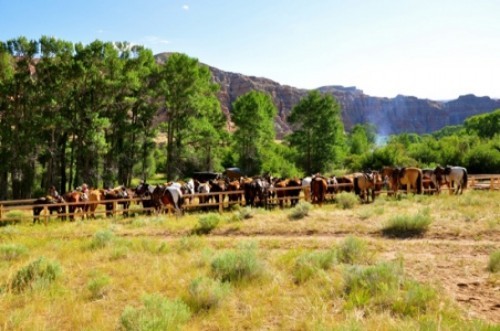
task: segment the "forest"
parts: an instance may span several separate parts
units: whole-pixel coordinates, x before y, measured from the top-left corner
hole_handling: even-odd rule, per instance
[[[271,96],[259,91],[252,91],[239,97],[233,104],[230,120],[222,113],[218,99],[219,86],[213,82],[209,68],[195,59],[183,54],[172,54],[164,64],[158,64],[150,49],[124,42],[105,42],[97,40],[87,45],[43,36],[38,41],[20,37],[0,43],[0,196],[0,200],[27,198],[43,195],[52,184],[61,192],[69,191],[84,182],[94,187],[108,187],[120,184],[131,186],[135,182],[161,176],[164,180],[188,178],[194,171],[220,171],[227,167],[238,166],[247,176],[269,172],[278,177],[302,176],[314,173],[336,174],[365,169],[379,169],[384,165],[431,167],[438,165],[458,165],[466,167],[470,173],[500,173],[500,109],[487,114],[470,117],[460,126],[447,127],[426,136],[409,133],[379,138],[376,127],[368,123],[356,125],[347,133],[341,119],[342,110],[338,102],[332,97],[313,90],[294,107],[288,119],[295,130],[281,141],[276,140],[274,121],[277,111]]]

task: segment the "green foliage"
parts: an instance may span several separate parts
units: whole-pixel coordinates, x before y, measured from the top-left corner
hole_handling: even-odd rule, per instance
[[[253,279],[261,276],[263,271],[263,266],[257,255],[257,246],[252,243],[241,244],[237,249],[225,251],[227,252],[222,253],[212,260],[211,265],[211,270],[214,277],[224,282],[236,282]]]
[[[203,215],[198,218],[198,224],[194,231],[197,234],[207,234],[217,227],[221,220],[221,216],[219,214],[211,213],[209,214]]]
[[[343,209],[351,209],[355,206],[359,204],[359,199],[354,193],[348,192],[342,192],[340,193],[335,195],[335,200],[338,205]]]
[[[491,253],[487,269],[491,272],[494,273],[500,272],[500,250],[497,250]]]
[[[240,221],[246,220],[252,218],[254,214],[254,210],[249,206],[245,206],[247,207],[240,208],[233,213],[233,215],[232,219],[239,221]],[[240,205],[235,205],[238,206]]]
[[[292,208],[287,217],[291,220],[299,220],[307,216],[312,208],[312,204],[308,202],[304,201],[300,201],[294,208]]]
[[[107,275],[103,275],[95,274],[87,283],[87,290],[89,291],[90,297],[91,300],[95,300],[103,298],[106,294],[108,290],[108,286],[110,283],[110,279]]]
[[[337,257],[339,262],[347,264],[358,264],[367,263],[371,262],[371,256],[369,253],[366,242],[356,237],[349,236],[337,247]]]
[[[500,133],[500,109],[498,109],[489,113],[478,115],[467,118],[464,123],[464,126],[468,133],[473,133],[477,135],[482,138],[492,138],[496,135]]]
[[[44,288],[56,280],[61,275],[61,267],[57,261],[50,261],[43,257],[41,257],[31,262],[27,265],[18,270],[10,282],[10,287],[13,291],[18,293],[27,290],[41,287]]]
[[[180,330],[183,325],[191,318],[191,312],[189,307],[181,300],[170,300],[158,294],[146,295],[143,299],[144,306],[139,308],[127,306],[122,313],[119,321],[121,330],[134,331],[161,330],[168,331]]]
[[[207,277],[199,277],[194,279],[189,286],[187,299],[186,300],[187,304],[196,312],[202,310],[208,310],[217,307],[223,299],[230,291],[229,284],[220,282],[219,280],[215,280]]]
[[[234,146],[238,159],[238,165],[246,175],[252,175],[262,173],[264,163],[268,156],[274,154],[271,152],[275,136],[274,121],[277,111],[270,96],[266,93],[255,91],[251,91],[239,97],[233,104],[232,119],[237,127],[233,135],[234,141]],[[271,169],[271,163],[266,166]]]
[[[1,245],[0,246],[0,260],[11,261],[15,260],[23,256],[27,256],[28,250],[25,246],[17,244],[3,244]]]
[[[302,283],[313,277],[315,275],[322,270],[327,270],[331,268],[336,261],[336,251],[332,249],[323,252],[319,251],[309,252],[298,256],[293,267],[292,273],[296,283]]]
[[[470,173],[497,173],[500,168],[500,147],[495,145],[492,140],[491,142],[481,143],[471,148],[464,158],[464,163]],[[498,141],[500,139],[500,134],[496,136]]]
[[[412,216],[410,215],[401,215],[395,216],[389,219],[383,228],[382,233],[387,236],[396,237],[407,237],[420,236],[424,234],[428,229],[432,221],[428,208],[423,210]]]
[[[340,105],[329,95],[323,95],[317,91],[312,91],[300,101],[292,110],[288,120],[294,127],[294,132],[287,137],[291,147],[301,152],[298,156],[298,165],[307,173],[327,172],[333,164],[339,164],[344,156],[344,130],[343,123],[340,116]]]
[[[420,284],[414,281],[405,278],[402,265],[391,263],[382,263],[372,266],[364,267],[356,266],[346,269],[344,277],[344,291],[347,295],[346,302],[346,308],[358,308],[368,311],[372,310],[379,311],[389,309],[393,314],[404,317],[413,317],[423,315],[432,308],[436,309],[439,303],[437,296],[436,291],[428,286]]]
[[[90,249],[99,249],[103,248],[107,246],[111,243],[115,236],[114,235],[110,230],[100,230],[96,232],[92,238],[90,245]]]

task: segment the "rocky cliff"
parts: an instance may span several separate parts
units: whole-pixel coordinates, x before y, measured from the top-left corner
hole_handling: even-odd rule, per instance
[[[470,95],[461,96],[455,100],[444,102],[399,95],[394,98],[387,98],[375,97],[367,95],[355,87],[326,86],[318,88],[321,92],[333,95],[341,106],[343,120],[346,130],[359,123],[373,123],[377,128],[379,134],[386,135],[407,132],[422,134],[439,130],[445,126],[462,124],[466,118],[478,114],[490,112],[500,107],[500,100]],[[221,86],[219,97],[223,112],[230,118],[232,103],[241,95],[253,90],[268,92],[272,97],[278,110],[278,114],[275,124],[279,137],[291,131],[286,119],[294,105],[304,96],[308,93],[308,90],[282,85],[270,79],[243,75],[224,71],[210,66],[215,81]],[[167,53],[156,56],[160,63],[168,57]]]

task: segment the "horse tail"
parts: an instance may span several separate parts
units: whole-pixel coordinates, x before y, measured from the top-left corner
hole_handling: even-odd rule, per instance
[[[467,188],[468,182],[468,174],[466,169],[464,168],[463,174],[462,181],[463,188]]]
[[[361,191],[359,185],[359,177],[355,177],[353,181],[354,190],[356,195],[360,195],[361,193]]]
[[[417,178],[417,192],[418,194],[422,194],[423,190],[423,175],[422,171],[419,171]]]

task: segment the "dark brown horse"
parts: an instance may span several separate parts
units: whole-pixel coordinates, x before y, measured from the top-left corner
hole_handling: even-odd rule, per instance
[[[106,216],[112,216],[115,211],[116,204],[122,205],[123,216],[128,217],[129,215],[129,211],[131,200],[134,196],[134,191],[128,189],[124,186],[119,186],[112,189],[102,191],[103,195],[102,199],[104,200],[106,211]]]
[[[328,185],[327,182],[327,178],[324,177],[320,175],[316,175],[312,178],[311,183],[311,203],[315,203],[320,205],[320,208],[325,200]]]
[[[58,214],[60,219],[63,220],[65,219],[65,206],[63,205],[65,201],[62,197],[56,198],[50,196],[43,197],[36,199],[33,203],[33,223],[40,222],[40,214],[46,207],[51,216],[54,212]]]

